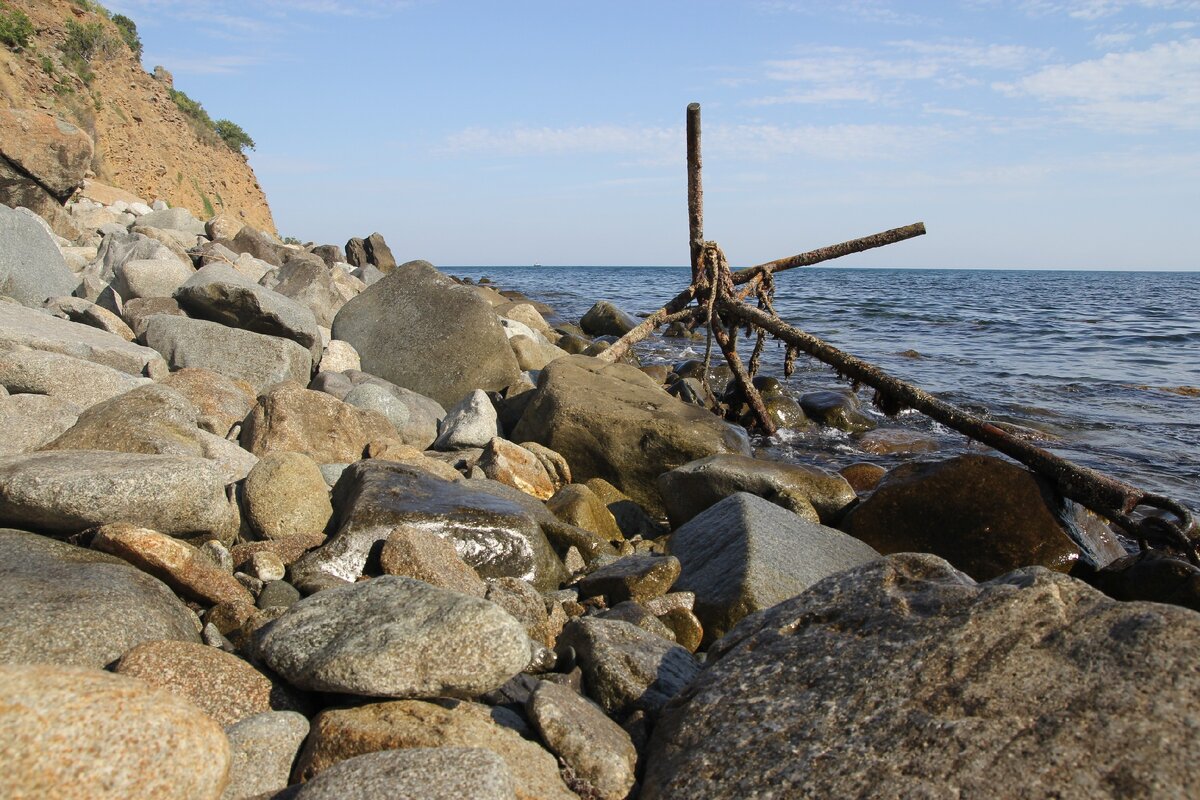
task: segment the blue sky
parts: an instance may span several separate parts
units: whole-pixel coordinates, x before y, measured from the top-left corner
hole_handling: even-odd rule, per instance
[[[110,0],[107,7],[135,19],[143,38],[147,69],[161,63],[216,118],[232,118],[257,141],[251,160],[283,234],[325,243],[382,231],[398,256],[449,265],[524,264],[684,264],[687,258],[683,120],[687,102],[703,104],[706,231],[737,265],[751,264],[923,219],[928,236],[844,261],[847,266],[1200,269],[1200,0],[970,0],[948,3],[674,0],[525,2],[337,0]]]

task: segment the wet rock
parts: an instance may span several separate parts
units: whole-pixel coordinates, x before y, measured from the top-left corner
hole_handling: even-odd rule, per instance
[[[225,729],[232,752],[228,785],[221,800],[240,800],[280,791],[288,785],[293,763],[309,730],[308,720],[301,714],[291,711],[265,711],[245,718]]]
[[[406,525],[399,525],[388,535],[380,552],[380,567],[383,574],[404,576],[425,582],[433,586],[483,598],[487,591],[487,585],[470,566],[459,557],[452,541],[443,538],[434,533]]]
[[[606,506],[616,521],[618,527],[626,539],[634,539],[638,537],[649,539],[657,538],[667,532],[666,527],[650,517],[644,509],[616,487],[602,478],[590,478],[583,484],[594,493]]]
[[[937,554],[978,580],[990,579],[1022,566],[1037,565],[1067,572],[1082,552],[1071,533],[1083,537],[1081,509],[1057,495],[1046,482],[1023,468],[991,456],[965,455],[934,463],[909,463],[894,469],[883,478],[872,495],[851,511],[840,527],[883,553],[924,552]],[[1102,567],[1118,555],[1103,541],[1087,546]]]
[[[232,379],[212,370],[197,368],[185,368],[171,373],[159,382],[175,390],[187,398],[197,409],[196,423],[201,429],[222,437],[227,437],[235,426],[239,426],[253,407],[256,399],[254,389],[244,381]]]
[[[11,455],[33,452],[51,441],[73,426],[78,418],[79,407],[63,399],[37,394],[18,394],[10,396],[0,396],[0,429],[6,433],[0,441],[0,455]]]
[[[382,697],[474,696],[498,687],[529,663],[530,643],[521,624],[492,603],[402,577],[384,576],[361,583],[329,589],[298,602],[258,633],[255,650],[270,667],[294,685],[309,689]]]
[[[93,451],[57,451],[0,458],[0,522],[55,534],[69,535],[119,519],[175,536],[190,538],[231,538],[238,525],[236,507],[230,504],[225,491],[226,477],[218,465],[200,458]]]
[[[848,392],[836,391],[818,391],[803,394],[799,402],[807,417],[823,425],[852,433],[870,430],[875,427],[875,422],[861,412],[859,403],[856,396]]]
[[[322,574],[344,580],[354,580],[362,574],[372,550],[398,526],[408,525],[429,531],[453,542],[460,556],[483,577],[516,577],[528,580],[539,589],[556,588],[566,573],[550,546],[537,515],[514,498],[495,492],[491,481],[449,482],[414,467],[394,462],[367,459],[348,466],[334,490],[334,503],[340,512],[340,527],[335,537],[293,566],[293,575],[298,580],[313,580]],[[538,501],[514,490],[509,491],[540,507]]]
[[[885,468],[876,464],[858,462],[847,466],[839,470],[839,474],[843,476],[857,494],[866,494],[874,489],[887,472]]]
[[[609,302],[601,301],[593,305],[580,321],[580,326],[586,334],[593,336],[611,335],[620,337],[638,325],[638,320]]]
[[[522,447],[496,436],[487,443],[478,461],[478,466],[488,478],[515,488],[541,500],[548,500],[555,492],[555,484],[538,456]]]
[[[1003,794],[1016,797],[1056,795],[1064,798],[1190,796],[1196,789],[1197,740],[1175,735],[1186,726],[1200,681],[1185,643],[1200,637],[1200,619],[1194,612],[1158,604],[1114,602],[1078,581],[1036,567],[980,584],[929,555],[901,554],[831,577],[802,595],[745,620],[710,654],[707,669],[661,717],[654,733],[641,797],[651,800],[761,796],[862,797],[959,797]],[[1163,736],[1175,743],[1164,751]]]
[[[305,454],[286,451],[268,453],[249,473],[243,487],[243,498],[246,521],[261,538],[277,539],[296,534],[320,534],[324,532],[333,514],[328,488],[316,462]]]
[[[273,681],[242,659],[213,647],[196,643],[172,641],[157,641],[143,643],[125,653],[112,671],[141,681],[190,701],[224,727],[230,726],[264,712],[294,710],[304,705],[294,691]]]
[[[444,451],[484,447],[493,439],[502,435],[496,411],[486,393],[476,389],[455,406],[449,410],[439,427],[439,435],[432,445],[432,449]]]
[[[0,238],[5,244],[0,250],[0,295],[10,297],[28,308],[39,308],[48,298],[71,294],[80,281],[68,268],[61,252],[48,232],[30,216],[0,205]]]
[[[516,800],[511,773],[501,757],[487,749],[471,747],[433,747],[382,751],[354,757],[337,763],[304,785],[291,800],[388,800],[399,797],[420,798],[424,800]]]
[[[656,513],[663,506],[653,482],[661,473],[703,457],[721,452],[750,454],[744,431],[722,421],[706,411],[671,398],[643,373],[625,364],[610,364],[584,356],[572,356],[552,362],[541,374],[535,393],[511,437],[516,441],[535,441],[556,451],[567,460],[577,482],[600,476],[615,485],[637,502]]]
[[[146,344],[162,354],[172,368],[197,367],[210,369],[234,379],[245,380],[258,394],[283,381],[294,381],[303,384],[308,382],[312,365],[312,353],[294,341],[229,327],[212,322],[160,314],[147,319],[143,338]]]
[[[167,373],[166,362],[157,350],[127,342],[119,336],[82,324],[62,320],[42,312],[11,303],[0,303],[0,349],[10,350],[22,346],[34,350],[60,354],[95,363],[135,376],[161,377]]]
[[[856,494],[843,477],[814,467],[788,464],[729,454],[717,454],[687,464],[660,476],[657,483],[673,527],[681,525],[721,500],[738,492],[746,492],[760,496],[810,521],[831,524],[839,519],[844,509],[856,499]]]
[[[673,556],[663,557],[642,554],[624,557],[610,564],[601,567],[583,578],[577,585],[581,598],[605,596],[611,605],[629,600],[640,602],[665,594],[679,577],[681,568],[679,560]]]
[[[195,617],[164,584],[114,557],[23,531],[0,529],[0,663],[73,664],[101,669],[139,643],[158,640],[199,641]]]
[[[470,289],[457,285],[426,262],[407,262],[345,304],[334,319],[333,337],[351,343],[359,353],[365,371],[432,398],[444,406],[452,406],[475,389],[500,390],[518,381],[520,371],[501,326],[489,305]]]
[[[919,453],[932,452],[940,449],[939,443],[931,436],[919,432],[896,429],[877,429],[868,432],[857,438],[856,443],[863,451],[876,454]]]
[[[223,603],[253,606],[254,598],[234,577],[216,566],[194,546],[155,531],[119,522],[101,526],[90,543],[93,549],[115,555],[161,580],[181,595],[211,605]]]
[[[603,711],[571,689],[542,681],[534,691],[525,708],[546,745],[571,768],[575,775],[589,785],[597,797],[606,800],[624,800],[634,785],[637,754],[628,733],[606,716]]]
[[[379,412],[363,410],[342,402],[324,393],[306,389],[290,383],[279,386],[262,395],[245,421],[240,438],[243,447],[261,457],[273,452],[287,451],[305,454],[319,463],[350,463],[362,458],[367,445],[374,440],[389,438],[395,434],[392,427]]]
[[[1138,600],[1174,604],[1200,612],[1200,569],[1186,561],[1151,551],[1145,551],[1118,558],[1099,571],[1084,568],[1072,570],[1072,574],[1117,600],[1128,601]]]
[[[519,733],[494,721],[495,710],[475,703],[449,702],[444,705],[411,700],[372,704],[355,708],[326,710],[314,719],[312,732],[297,763],[296,776],[309,781],[346,759],[383,750],[404,752],[420,748],[480,748],[498,755],[508,768],[518,797],[542,800],[572,800],[576,797],[562,781],[555,758],[536,744],[525,739]]]
[[[607,610],[597,613],[596,617],[602,619],[620,621],[631,624],[671,642],[677,641],[673,632],[659,619],[637,602],[627,600],[615,604]],[[690,651],[695,652],[693,647]]]
[[[567,523],[592,532],[610,542],[621,542],[624,537],[612,513],[601,498],[585,484],[569,484],[558,490],[547,502],[547,507],[560,519]]]
[[[671,534],[670,551],[683,566],[676,588],[695,593],[695,613],[704,625],[706,643],[719,639],[747,614],[772,606],[799,593],[827,576],[878,558],[879,554],[867,545],[839,531],[806,520],[756,495],[737,493],[710,508]]]
[[[568,622],[558,640],[555,648],[560,654],[568,647],[574,648],[589,695],[611,716],[619,720],[638,709],[654,715],[701,671],[699,665],[687,650],[626,622],[589,618],[581,618]]]
[[[14,349],[0,353],[0,384],[6,387],[10,393],[44,395],[72,405],[79,411],[138,387],[150,384],[151,380],[89,361],[62,354],[37,350]]]
[[[88,668],[40,665],[0,665],[0,730],[4,730],[5,793],[12,797],[148,797],[185,800],[217,800],[225,786],[231,755],[228,742],[219,725],[189,702],[136,680]]]

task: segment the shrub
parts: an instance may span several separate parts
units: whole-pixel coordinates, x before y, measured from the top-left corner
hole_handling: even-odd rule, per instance
[[[118,44],[107,32],[103,24],[99,21],[81,24],[69,19],[66,24],[67,37],[61,47],[64,61],[86,84],[90,84],[94,77],[91,68],[92,62],[99,57],[111,55]]]
[[[0,3],[0,42],[16,51],[25,48],[34,33],[33,26],[27,15],[18,9],[6,10],[4,6]]]
[[[138,59],[142,58],[143,46],[136,25],[133,20],[121,14],[117,14],[112,17],[112,21],[117,27],[122,39]]]
[[[255,144],[252,138],[237,124],[227,119],[220,119],[213,125],[219,137],[235,152],[244,152],[247,148],[251,150],[255,149]]]

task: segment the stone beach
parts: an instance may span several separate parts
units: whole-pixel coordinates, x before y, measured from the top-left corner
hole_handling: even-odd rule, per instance
[[[638,319],[602,299],[579,321],[519,293],[459,280],[374,234],[339,244],[289,245],[226,214],[203,220],[163,202],[74,200],[59,210],[81,236],[67,240],[31,211],[0,206],[0,533],[0,797],[113,798],[428,798],[1059,797],[1200,797],[1200,611],[1200,571],[1178,559],[1131,556],[1112,529],[1026,470],[997,456],[920,454],[890,471],[846,462],[839,471],[774,462],[756,455],[739,400],[693,362],[655,368],[594,358]],[[791,401],[762,379],[769,410],[782,423],[862,432],[871,421],[832,383]]]

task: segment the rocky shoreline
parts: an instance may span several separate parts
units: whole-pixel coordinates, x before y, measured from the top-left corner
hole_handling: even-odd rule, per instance
[[[222,215],[203,221],[161,202],[76,200],[64,211],[83,237],[63,240],[32,212],[0,206],[0,529],[0,794],[7,797],[318,798],[1167,797],[1200,795],[1196,645],[1200,635],[1200,572],[1178,558],[1129,556],[1114,531],[1021,467],[985,454],[912,461],[892,470],[852,463],[835,472],[757,458],[740,420],[742,402],[720,373],[695,362],[649,367],[594,358],[637,321],[603,301],[574,325],[522,294],[457,280],[425,261],[398,262],[379,233],[341,245],[293,246]],[[859,432],[865,423],[851,394],[832,388],[795,401],[764,378],[763,397],[782,426],[823,425]]]

